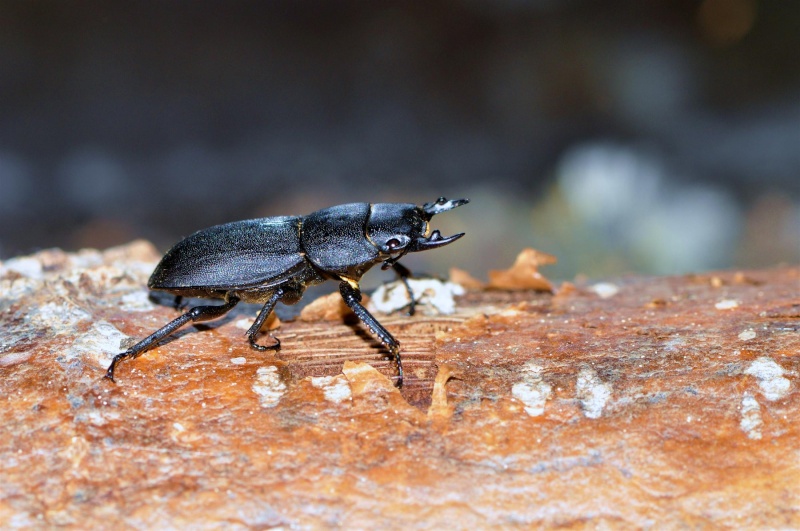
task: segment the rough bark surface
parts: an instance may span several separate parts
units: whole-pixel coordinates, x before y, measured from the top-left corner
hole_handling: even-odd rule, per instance
[[[348,318],[284,321],[274,333],[284,342],[279,354],[249,350],[244,334],[257,310],[245,307],[216,322],[188,328],[158,348],[119,366],[116,385],[101,378],[112,356],[178,315],[175,309],[150,303],[144,284],[158,257],[149,243],[140,242],[100,253],[48,251],[0,263],[0,461],[0,528],[242,528],[343,526],[350,528],[473,528],[490,526],[559,526],[800,528],[800,270],[793,268],[662,278],[623,278],[612,283],[563,285],[555,293],[474,290],[459,299],[456,314],[445,316],[386,316],[379,319],[401,340],[407,385],[399,391],[389,381],[396,368],[362,326]]]

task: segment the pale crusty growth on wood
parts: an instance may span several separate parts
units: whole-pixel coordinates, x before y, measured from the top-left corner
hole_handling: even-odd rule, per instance
[[[101,378],[113,354],[177,316],[177,310],[149,302],[144,284],[159,256],[148,243],[140,242],[107,251],[69,254],[53,250],[0,263],[0,528],[224,528],[308,527],[436,529],[524,526],[798,528],[800,523],[800,272],[795,268],[663,278],[612,278],[613,292],[594,283],[564,284],[556,293],[474,289],[458,299],[453,315],[394,315],[381,320],[402,342],[407,384],[399,391],[390,380],[396,368],[369,333],[328,301],[318,318],[282,322],[274,333],[284,344],[279,354],[250,350],[242,328],[255,317],[255,308],[239,308],[221,320],[190,328],[139,358],[119,365],[117,385]]]

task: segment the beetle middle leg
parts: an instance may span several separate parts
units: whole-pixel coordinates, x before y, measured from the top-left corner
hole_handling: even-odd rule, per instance
[[[399,278],[405,286],[410,302],[408,306],[408,315],[412,317],[415,313],[415,309],[416,303],[413,291],[407,279],[411,276],[411,271],[400,263],[394,262],[391,266],[397,274]]]
[[[113,359],[104,377],[114,382],[114,371],[119,362],[126,358],[134,359],[146,351],[154,347],[157,343],[171,334],[181,327],[190,322],[199,322],[211,320],[222,316],[231,310],[240,300],[235,297],[230,297],[223,305],[217,305],[197,306],[170,322],[166,325],[133,346],[124,352],[116,355]]]
[[[279,339],[274,336],[270,336],[275,340],[275,344],[267,346],[260,345],[256,343],[255,338],[265,321],[272,312],[276,304],[284,294],[284,289],[277,289],[270,297],[268,301],[263,306],[255,320],[246,334],[251,348],[260,351],[275,350],[279,350],[281,344]]]
[[[188,304],[184,301],[184,297],[180,295],[176,295],[174,299],[173,304],[174,309],[179,311],[184,309]]]
[[[380,341],[388,348],[390,352],[395,358],[398,370],[398,376],[397,387],[402,387],[404,376],[400,351],[400,344],[368,311],[360,302],[362,298],[360,290],[346,281],[342,281],[339,286],[341,295],[346,304]]]

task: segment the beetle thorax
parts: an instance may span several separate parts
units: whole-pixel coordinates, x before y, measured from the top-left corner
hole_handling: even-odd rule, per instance
[[[428,228],[428,223],[423,217],[418,207],[412,204],[379,203],[372,205],[369,219],[366,228],[366,236],[384,258],[396,258],[409,250],[409,245],[418,238],[425,235]]]

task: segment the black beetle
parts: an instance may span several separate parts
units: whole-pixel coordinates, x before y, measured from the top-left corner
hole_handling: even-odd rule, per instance
[[[422,206],[398,203],[353,203],[330,207],[305,216],[285,216],[240,221],[219,225],[197,232],[181,241],[165,254],[148,281],[148,288],[175,294],[179,301],[182,296],[224,299],[224,304],[195,307],[112,359],[105,377],[113,381],[115,368],[124,358],[136,358],[187,323],[205,321],[221,317],[241,301],[265,304],[246,334],[251,347],[260,351],[280,349],[280,342],[276,337],[274,345],[264,346],[256,343],[255,337],[278,301],[292,305],[300,300],[306,287],[329,280],[337,280],[342,298],[361,321],[372,331],[394,356],[398,369],[398,387],[402,387],[403,373],[398,341],[362,306],[359,279],[374,265],[382,263],[382,269],[393,268],[404,283],[410,272],[397,261],[407,253],[442,247],[462,237],[463,233],[444,238],[438,230],[431,232],[429,221],[435,215],[467,203],[467,199],[449,200],[442,198]]]

